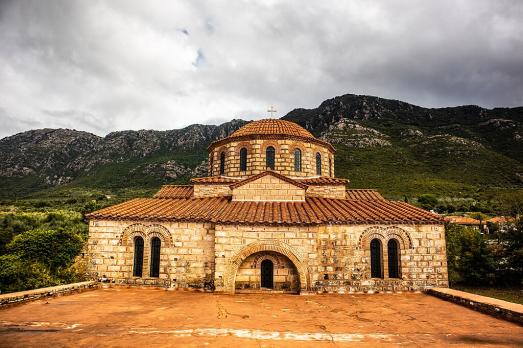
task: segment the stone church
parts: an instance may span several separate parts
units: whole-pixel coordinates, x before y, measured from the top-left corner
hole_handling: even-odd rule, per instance
[[[211,290],[218,292],[337,293],[422,290],[428,287],[448,287],[444,223],[439,216],[403,202],[386,200],[376,191],[368,189],[348,189],[348,180],[335,177],[335,150],[332,145],[315,137],[307,130],[292,122],[276,119],[252,121],[227,137],[211,144],[208,149],[209,163],[209,177],[192,178],[190,185],[165,185],[151,198],[139,198],[93,212],[89,216],[88,267],[93,276],[118,284],[161,286],[167,288],[189,288]]]

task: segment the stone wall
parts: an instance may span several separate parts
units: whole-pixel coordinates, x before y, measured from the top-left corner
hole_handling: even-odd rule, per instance
[[[271,175],[266,175],[256,180],[245,184],[232,190],[232,200],[235,201],[305,201],[305,189],[296,186]]]
[[[300,287],[302,291],[329,292],[385,291],[416,290],[439,286],[448,286],[444,235],[444,227],[440,225],[410,225],[388,226],[362,225],[297,227],[275,226],[238,226],[216,225],[216,257],[215,286],[218,291],[230,292],[234,291],[235,278],[237,270],[245,259],[253,253],[265,250],[276,252],[288,257],[295,265],[300,279]],[[401,277],[397,279],[388,278],[387,254],[384,247],[382,258],[383,278],[371,278],[370,261],[370,241],[375,238],[379,239],[383,245],[387,245],[388,240],[392,238],[398,241],[400,249],[400,267]]]
[[[230,196],[232,193],[229,184],[225,185],[209,184],[194,184],[194,191],[193,195],[200,198],[205,197],[209,197]]]
[[[215,176],[220,175],[220,153],[225,152],[225,176],[240,177],[246,177],[257,174],[267,170],[266,163],[266,151],[267,147],[271,146],[275,148],[275,171],[281,174],[294,177],[307,177],[316,176],[316,153],[320,152],[322,159],[322,176],[327,176],[334,177],[334,155],[327,147],[312,143],[292,140],[260,140],[234,141],[215,148],[209,155],[209,172],[211,176]],[[301,149],[302,157],[301,162],[302,171],[294,171],[294,149]],[[247,149],[247,171],[240,171],[240,151],[243,147]]]
[[[448,286],[444,233],[444,227],[440,225],[360,225],[276,226],[220,225],[198,223],[152,222],[98,220],[89,222],[90,237],[87,246],[87,254],[90,273],[94,279],[105,278],[114,283],[135,284],[188,288],[214,288],[222,292],[234,292],[236,277],[239,268],[239,282],[252,281],[242,278],[252,254],[263,252],[280,255],[293,264],[297,275],[296,285],[302,291],[326,292],[391,291],[415,290]],[[160,274],[158,278],[149,277],[150,240],[155,236],[162,240]],[[370,244],[373,239],[378,239],[382,246],[382,278],[371,278]],[[389,278],[387,242],[391,239],[396,240],[399,246],[400,278]],[[133,277],[134,239],[137,235],[145,239],[143,277]]]
[[[106,278],[111,282],[119,283],[150,285],[172,287],[199,287],[203,288],[205,284],[212,286],[214,266],[214,230],[211,224],[195,223],[125,221],[100,220],[89,222],[89,233],[90,237],[87,246],[89,270],[94,279]],[[160,261],[160,274],[158,278],[149,277],[150,242],[153,237],[161,238]],[[134,241],[137,236],[144,238],[144,249],[143,272],[142,277],[133,277]]]
[[[346,197],[346,190],[345,185],[320,185],[312,186],[312,185],[308,187],[306,192],[307,196],[320,197],[328,198],[345,199]]]
[[[48,297],[61,296],[98,288],[98,283],[94,281],[88,281],[84,282],[74,283],[50,287],[4,294],[0,294],[0,308],[10,306]]]

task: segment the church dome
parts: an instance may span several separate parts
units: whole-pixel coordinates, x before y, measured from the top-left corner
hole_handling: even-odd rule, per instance
[[[308,130],[293,122],[279,119],[263,119],[250,122],[237,130],[230,135],[229,138],[233,138],[254,135],[282,135],[306,138],[315,138]]]

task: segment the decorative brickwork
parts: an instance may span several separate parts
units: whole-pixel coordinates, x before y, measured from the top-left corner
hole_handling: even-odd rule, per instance
[[[288,258],[296,268],[299,275],[301,289],[306,290],[308,282],[307,267],[301,262],[299,254],[295,251],[293,251],[291,247],[280,241],[276,240],[268,240],[264,241],[260,241],[254,242],[246,246],[237,252],[234,256],[229,259],[226,271],[224,276],[223,287],[226,292],[233,293],[235,292],[235,281],[237,272],[242,262],[249,256],[256,253],[270,251],[278,253]]]
[[[233,177],[249,177],[247,176],[258,174],[267,170],[266,161],[266,150],[269,145],[275,148],[275,171],[286,176],[297,177],[316,177],[316,153],[320,153],[322,157],[322,175],[328,177],[334,176],[334,152],[326,146],[309,142],[298,140],[272,140],[254,139],[252,140],[237,142],[233,141],[224,143],[223,145],[213,150],[209,155],[209,163],[213,165],[209,169],[209,175],[213,176],[220,175],[220,156],[222,152],[225,153],[225,171],[223,175]],[[240,150],[247,147],[247,171],[240,171]],[[295,171],[294,158],[294,151],[297,147],[302,152],[301,159],[301,171]],[[329,158],[331,167],[329,167]]]
[[[229,196],[233,193],[228,184],[222,185],[212,185],[198,184],[194,186],[194,197],[200,198],[209,197],[218,197]]]
[[[346,196],[346,189],[344,185],[322,185],[320,186],[309,186],[306,192],[307,196],[314,197],[335,198],[340,199],[344,199]]]
[[[232,197],[233,201],[305,201],[305,189],[271,175],[267,175],[232,189]]]

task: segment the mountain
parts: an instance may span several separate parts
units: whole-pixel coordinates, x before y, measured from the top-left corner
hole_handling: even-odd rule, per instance
[[[523,107],[486,109],[476,106],[465,106],[442,108],[425,108],[399,101],[348,94],[327,100],[316,109],[295,109],[282,118],[299,123],[316,135],[332,143],[337,151],[335,166],[337,176],[350,178],[352,187],[373,187],[392,197],[414,196],[424,193],[433,193],[441,197],[485,197],[489,199],[503,192],[519,191],[523,189]],[[0,198],[24,197],[48,188],[96,188],[108,191],[129,187],[154,188],[162,184],[187,182],[188,177],[206,175],[206,147],[213,141],[223,137],[245,124],[243,120],[233,120],[219,126],[193,125],[180,130],[160,131],[147,130],[114,132],[102,137],[79,131],[63,129],[41,129],[20,133],[0,140]]]

